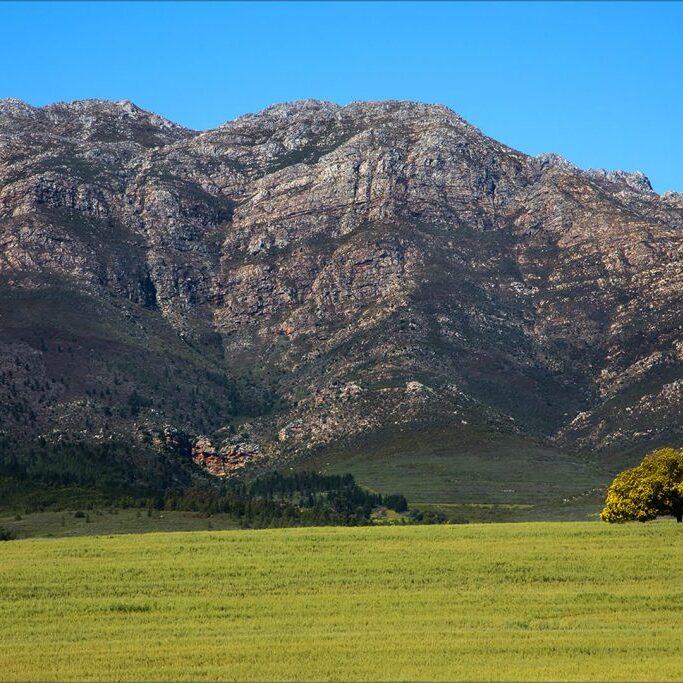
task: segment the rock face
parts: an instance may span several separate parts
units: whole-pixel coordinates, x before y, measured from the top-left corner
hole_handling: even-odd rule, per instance
[[[210,440],[206,437],[200,437],[195,440],[193,448],[193,461],[210,472],[213,476],[224,477],[233,474],[248,465],[252,465],[261,458],[261,447],[255,443],[233,443],[223,444],[219,449],[215,448]]]
[[[249,443],[270,444],[274,453],[305,450],[358,435],[437,420],[456,430],[473,427],[541,435],[571,449],[617,449],[629,444],[643,447],[680,440],[683,393],[683,204],[678,193],[656,194],[643,174],[580,170],[555,155],[528,157],[489,138],[445,107],[403,102],[356,103],[343,107],[314,100],[278,105],[202,133],[187,130],[125,102],[85,101],[36,109],[16,100],[3,100],[0,111],[0,430],[29,437],[57,430],[97,436],[116,431],[136,437],[169,423],[196,436],[250,421]],[[221,452],[195,441],[193,456],[221,475],[259,451]]]

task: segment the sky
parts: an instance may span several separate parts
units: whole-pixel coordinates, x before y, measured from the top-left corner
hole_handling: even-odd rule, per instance
[[[582,168],[603,168],[645,172],[658,192],[683,189],[683,3],[667,2],[518,2],[202,2],[49,2],[0,2],[0,97],[16,97],[38,107],[57,101],[91,98],[127,100],[194,129],[205,129],[277,102],[314,98],[344,104],[356,100],[402,99],[447,105],[487,134],[527,154],[557,152]]]

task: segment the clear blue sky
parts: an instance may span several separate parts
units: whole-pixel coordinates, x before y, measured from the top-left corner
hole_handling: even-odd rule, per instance
[[[189,127],[204,129],[279,101],[313,97],[342,103],[366,99],[408,99],[448,105],[491,136],[527,153],[558,152],[581,167],[602,167],[645,171],[658,191],[683,188],[683,3],[562,3],[317,3],[84,3],[0,3],[0,97],[18,97],[34,105],[83,98],[127,99]]]

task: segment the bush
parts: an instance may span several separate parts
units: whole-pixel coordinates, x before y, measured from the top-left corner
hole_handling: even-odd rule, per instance
[[[3,528],[0,528],[0,541],[8,541],[16,539],[16,535],[11,531]]]
[[[406,512],[408,509],[408,505],[407,500],[404,495],[398,494],[391,494],[386,497],[384,502],[387,508],[391,509],[399,513]]]

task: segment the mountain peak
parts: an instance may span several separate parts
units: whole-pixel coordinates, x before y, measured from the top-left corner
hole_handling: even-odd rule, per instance
[[[16,99],[0,100],[0,128],[21,135],[43,134],[51,138],[59,137],[92,142],[134,142],[147,147],[161,146],[195,135],[194,131],[182,127],[158,115],[142,109],[130,101],[113,101],[98,99],[87,99],[53,103],[42,107],[35,107]]]
[[[639,171],[633,172],[628,172],[619,170],[591,169],[584,172],[589,176],[594,178],[603,179],[619,185],[624,185],[633,190],[640,192],[654,192],[649,178],[643,173]]]

